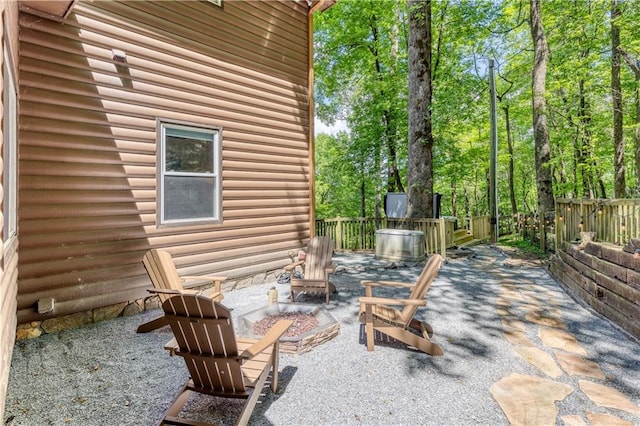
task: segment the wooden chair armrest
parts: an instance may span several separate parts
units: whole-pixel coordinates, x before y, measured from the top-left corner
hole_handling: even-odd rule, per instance
[[[251,358],[263,351],[282,337],[282,336],[293,323],[291,320],[280,320],[257,342],[252,345],[240,354],[239,357],[247,359]]]
[[[149,288],[146,290],[150,293],[174,294],[181,294],[182,292],[176,289],[153,288]],[[192,294],[197,294],[197,291],[193,291]]]
[[[216,282],[221,282],[226,280],[228,278],[225,276],[208,276],[205,275],[201,276],[182,276],[180,277],[182,281],[189,280],[198,280]]]
[[[226,280],[227,277],[219,276],[181,276],[180,278],[183,283],[183,286],[188,288],[193,287],[199,285],[196,283],[192,283],[186,284],[187,280],[195,281],[208,282],[212,283],[214,288],[216,292],[221,292],[221,282]]]
[[[336,264],[331,264],[325,268],[325,270],[326,272],[331,274],[335,273],[337,266]]]
[[[392,298],[370,297],[359,297],[359,304],[372,305],[407,305],[426,306],[427,303],[425,299],[396,299]]]
[[[303,260],[299,260],[301,261],[297,261],[285,266],[284,269],[284,270],[288,272],[293,270],[294,269],[298,266],[302,265],[306,262]]]
[[[214,288],[210,288],[210,289],[201,290],[195,294],[200,294],[213,300],[219,302],[223,300],[224,299],[224,295],[222,292],[218,291],[206,291],[209,290],[215,290]]]
[[[407,288],[411,288],[415,286],[415,283],[411,283],[391,281],[374,281],[362,280],[360,285],[371,287],[390,287]]]
[[[216,291],[211,293],[207,293],[206,290],[188,289],[183,289],[182,291],[175,289],[165,289],[151,288],[146,290],[149,292],[154,293],[171,294],[175,295],[184,294],[193,294],[197,295],[201,294],[205,296],[214,300],[219,301],[223,299],[224,295],[220,291]]]

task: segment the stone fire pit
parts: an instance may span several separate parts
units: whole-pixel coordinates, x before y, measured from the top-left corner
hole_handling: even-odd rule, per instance
[[[280,341],[280,352],[299,354],[309,351],[315,347],[332,339],[339,334],[340,325],[334,317],[323,308],[316,305],[280,303],[274,303],[240,316],[237,321],[238,332],[240,336],[259,339],[263,336],[257,333],[258,324],[263,323],[266,318],[273,316],[284,316],[295,321],[292,329],[301,329],[301,333],[291,336],[283,336]]]

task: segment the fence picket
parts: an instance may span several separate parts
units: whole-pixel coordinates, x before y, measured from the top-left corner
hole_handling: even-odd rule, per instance
[[[345,218],[340,217],[333,219],[316,219],[316,235],[323,236],[329,236],[334,242],[335,250],[356,250],[375,251],[375,234],[377,230],[388,228],[394,229],[417,230],[422,231],[425,236],[425,254],[439,253],[446,258],[446,249],[452,247],[457,244],[454,233],[458,220],[445,218],[435,219],[426,218],[416,219],[364,218]],[[489,237],[489,216],[480,216],[467,219],[464,224],[467,230],[467,235],[471,235],[473,239],[483,240]]]

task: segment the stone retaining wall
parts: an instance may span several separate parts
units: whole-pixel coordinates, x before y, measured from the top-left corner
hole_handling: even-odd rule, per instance
[[[622,247],[603,243],[588,242],[582,251],[576,244],[565,242],[550,264],[550,271],[561,284],[577,297],[583,300],[595,310],[616,323],[635,337],[640,338],[640,258],[623,251]]]
[[[44,334],[53,333],[68,329],[115,318],[121,316],[130,316],[154,309],[160,309],[159,298],[153,294],[148,297],[129,302],[124,302],[117,304],[72,314],[18,325],[16,333],[16,340],[31,338],[36,338]],[[222,283],[222,293],[264,283],[276,281],[277,277],[284,270],[278,270],[233,280],[228,280]]]

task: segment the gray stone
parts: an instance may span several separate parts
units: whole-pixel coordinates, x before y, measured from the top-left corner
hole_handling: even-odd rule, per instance
[[[54,333],[71,328],[75,328],[92,323],[92,313],[89,309],[89,311],[80,312],[56,318],[48,319],[42,322],[42,329],[47,333]]]
[[[126,302],[121,303],[93,309],[93,322],[98,322],[102,321],[116,318],[120,316],[128,303]]]

